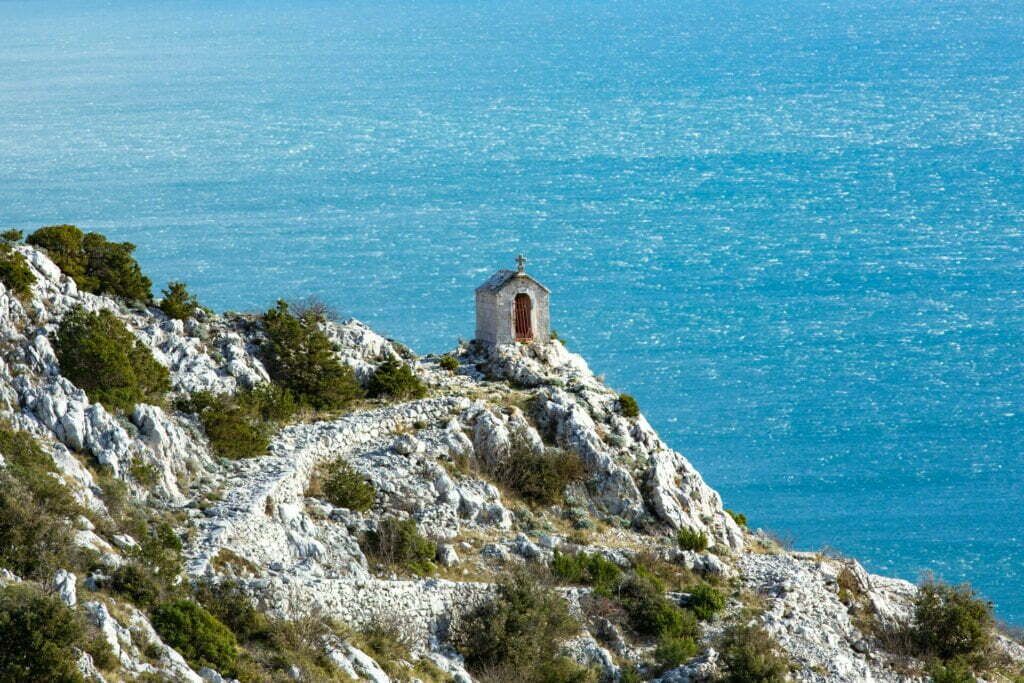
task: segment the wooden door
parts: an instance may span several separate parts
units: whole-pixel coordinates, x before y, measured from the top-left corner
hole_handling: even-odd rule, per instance
[[[518,341],[528,341],[533,339],[532,320],[532,301],[528,294],[522,293],[518,293],[514,300],[514,313],[515,339]]]

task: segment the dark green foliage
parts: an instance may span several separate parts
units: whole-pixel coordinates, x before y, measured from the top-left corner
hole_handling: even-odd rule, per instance
[[[439,365],[441,368],[450,372],[456,372],[460,366],[459,362],[455,356],[447,354],[440,357],[439,361]]]
[[[367,389],[368,394],[372,397],[388,397],[395,400],[409,400],[423,398],[427,392],[426,386],[415,374],[409,365],[390,358],[379,366],[370,379]]]
[[[979,599],[977,593],[967,584],[953,586],[930,580],[920,586],[914,604],[914,621],[912,636],[916,651],[919,655],[947,660],[980,655],[991,643],[994,622],[991,603]]]
[[[110,665],[113,658],[105,642],[96,637],[81,615],[65,606],[56,596],[49,596],[27,585],[11,585],[0,589],[0,681],[45,681],[57,683],[82,683],[84,679],[76,665],[79,650],[90,652],[98,664],[105,667]]]
[[[0,565],[24,577],[49,580],[56,569],[76,565],[75,547],[71,540],[71,529],[67,520],[83,512],[71,493],[55,475],[56,471],[52,459],[28,433],[0,425],[0,450],[6,461],[8,467],[0,469]]]
[[[701,583],[690,590],[690,600],[688,607],[695,615],[700,620],[705,621],[710,619],[725,607],[726,599],[724,595],[715,588],[707,584]]]
[[[629,616],[630,624],[636,632],[642,635],[657,637],[685,637],[696,639],[699,635],[699,629],[694,614],[679,607],[664,595],[664,585],[652,577],[631,573],[618,586],[618,600]]]
[[[337,459],[329,464],[325,469],[321,488],[325,499],[335,506],[362,512],[368,510],[372,507],[376,493],[374,486],[363,476],[342,459]]]
[[[691,637],[666,636],[659,639],[654,654],[655,661],[659,670],[664,671],[680,666],[697,654],[698,648],[695,640]]]
[[[934,683],[976,683],[977,680],[971,668],[966,662],[959,660],[953,660],[944,663],[937,661],[933,662],[929,668],[929,673],[932,677]]]
[[[610,595],[620,580],[623,573],[619,566],[602,556],[597,554],[578,553],[574,555],[569,555],[556,552],[552,561],[552,571],[555,576],[569,583],[593,586],[596,593],[603,595]]]
[[[6,288],[16,296],[24,299],[31,295],[31,286],[35,283],[36,279],[24,256],[19,252],[13,249],[5,241],[0,243],[0,280]]]
[[[153,572],[169,582],[182,571],[182,543],[170,525],[165,522],[160,522],[152,527],[147,535],[140,544],[137,551],[138,556]]]
[[[150,351],[135,338],[115,315],[106,309],[91,313],[77,306],[64,317],[57,332],[54,346],[64,376],[86,391],[90,399],[101,403],[109,409],[128,412],[139,402],[158,402],[170,388],[170,376],[168,370],[154,359]]]
[[[587,680],[588,671],[569,665],[559,655],[560,641],[577,634],[579,625],[570,614],[564,599],[557,592],[521,570],[498,586],[498,595],[464,615],[455,630],[454,641],[474,676],[499,680],[519,680],[529,682]]]
[[[749,525],[746,517],[743,513],[739,513],[729,509],[726,509],[725,512],[727,512],[739,526],[745,528]]]
[[[499,483],[510,489],[529,502],[541,505],[551,505],[563,502],[565,488],[570,484],[583,478],[585,472],[579,454],[555,448],[546,448],[543,453],[536,453],[526,444],[516,439],[513,443],[508,459],[492,468],[492,474]]]
[[[732,626],[724,632],[720,647],[720,660],[724,673],[721,679],[725,683],[781,683],[786,680],[789,670],[789,662],[770,635],[762,627],[746,624]]]
[[[619,405],[622,415],[629,418],[634,418],[639,416],[640,412],[638,404],[635,398],[628,394],[623,393],[619,395]]]
[[[152,282],[143,275],[132,254],[136,246],[128,242],[120,243],[111,242],[98,232],[85,234],[73,225],[60,225],[41,228],[27,237],[28,244],[45,249],[53,261],[68,275],[73,278],[80,289],[89,292],[119,296],[131,300],[150,301]]]
[[[367,532],[364,539],[366,552],[385,565],[404,567],[418,574],[431,574],[434,569],[433,561],[437,551],[436,544],[419,533],[415,521],[411,519],[400,520],[392,516],[380,521],[377,529]]]
[[[167,316],[173,319],[184,320],[193,316],[199,307],[197,298],[187,291],[185,283],[178,281],[168,282],[168,289],[161,290],[163,297],[160,302],[159,307]]]
[[[139,607],[144,608],[152,607],[159,600],[161,593],[161,588],[150,571],[136,562],[123,564],[112,572],[110,579],[110,589],[114,592],[123,596]]]
[[[705,533],[698,531],[684,528],[679,530],[676,537],[677,542],[680,549],[698,552],[703,552],[707,550],[708,546],[708,539]]]
[[[198,604],[190,600],[178,600],[160,605],[152,611],[152,625],[166,643],[179,651],[194,667],[209,666],[224,674],[232,675],[237,656],[237,643],[234,634],[222,623]]]
[[[292,315],[286,302],[281,301],[264,315],[266,340],[263,346],[263,354],[267,368],[273,379],[289,390],[299,402],[320,410],[338,409],[363,396],[364,392],[351,368],[340,363],[334,354],[329,339],[319,327],[321,320],[315,313],[306,313],[299,317]]]
[[[297,408],[294,399],[289,391],[272,383],[249,390],[240,390],[233,395],[198,392],[176,403],[176,407],[180,410],[197,414],[213,449],[221,457],[235,459],[261,455],[266,452],[271,437],[279,424],[292,416]]]
[[[204,582],[197,585],[195,591],[196,599],[216,618],[227,626],[240,640],[245,641],[266,636],[271,628],[271,622],[266,615],[255,608],[252,602],[235,582],[222,581],[218,583]]]
[[[20,242],[23,238],[23,232],[18,229],[11,229],[0,232],[0,241],[10,245]]]

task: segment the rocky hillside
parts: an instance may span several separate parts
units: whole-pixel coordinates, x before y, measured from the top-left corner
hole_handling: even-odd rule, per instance
[[[1,680],[407,680],[666,681],[745,680],[858,681],[951,680],[1013,680],[1024,662],[1024,648],[992,627],[989,609],[967,590],[869,575],[854,559],[786,550],[730,512],[689,461],[661,440],[628,397],[620,397],[559,341],[485,349],[469,343],[442,355],[417,356],[354,320],[336,321],[316,308],[282,321],[314,320],[331,356],[357,384],[341,408],[290,395],[278,376],[283,360],[267,361],[271,336],[265,317],[192,311],[176,320],[155,305],[87,291],[42,249],[16,243],[3,257],[30,270],[28,287],[8,281],[0,294],[0,471],[6,476],[0,507],[0,554],[0,632],[23,634],[29,651],[47,641],[46,656],[20,659],[13,642],[0,664]],[[166,372],[167,382],[127,409],[95,398],[111,371],[81,343],[71,373],[65,319],[103,311],[110,312]],[[28,638],[38,613],[76,628]]]

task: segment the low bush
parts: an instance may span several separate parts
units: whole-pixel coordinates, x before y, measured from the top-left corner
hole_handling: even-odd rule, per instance
[[[411,519],[400,520],[391,516],[380,521],[376,530],[368,531],[363,538],[366,552],[384,565],[403,567],[417,574],[423,575],[432,573],[435,568],[433,561],[437,551],[436,544],[419,533],[415,521]]]
[[[730,509],[726,509],[725,512],[729,514],[732,518],[740,527],[747,528],[748,524],[748,520],[744,514],[736,512]]]
[[[691,612],[683,609],[667,598],[664,593],[664,585],[652,577],[640,575],[634,572],[627,575],[620,583],[617,589],[617,599],[629,616],[630,624],[637,633],[658,638],[669,637],[690,638],[696,640],[699,636],[699,629],[695,615]]]
[[[266,312],[264,319],[266,339],[262,348],[265,363],[272,378],[291,392],[298,402],[319,410],[341,409],[365,394],[351,368],[339,362],[333,350],[329,339],[320,327],[323,320],[315,311],[308,311],[298,316],[291,314],[287,302],[279,301],[276,307]]]
[[[45,250],[53,261],[68,275],[73,278],[80,289],[87,292],[116,295],[127,299],[148,302],[151,298],[151,281],[143,275],[132,254],[136,246],[128,242],[120,243],[111,242],[99,233],[84,233],[73,225],[60,225],[41,228],[27,237],[27,243]]]
[[[181,572],[183,567],[182,556],[183,544],[168,522],[160,522],[151,525],[146,535],[140,543],[135,553],[140,560],[166,582],[170,582]]]
[[[233,675],[237,654],[237,642],[233,633],[222,623],[197,603],[183,599],[161,604],[153,610],[151,620],[153,626],[164,642],[173,647],[195,668],[208,665],[223,674]]]
[[[635,398],[628,394],[623,393],[619,395],[619,407],[623,416],[630,418],[638,417],[640,413],[639,406]]]
[[[391,359],[381,364],[372,375],[367,386],[367,393],[373,398],[388,397],[394,400],[409,400],[423,398],[427,393],[426,386],[407,364]]]
[[[517,680],[530,682],[565,681],[587,681],[591,675],[587,670],[570,663],[560,656],[560,641],[576,634],[581,627],[571,615],[564,599],[550,587],[542,583],[533,575],[519,570],[499,585],[497,596],[463,615],[455,627],[453,639],[471,673],[480,680]]]
[[[610,595],[622,577],[623,573],[622,569],[613,562],[598,554],[578,553],[574,555],[563,554],[556,551],[552,561],[552,571],[555,576],[569,583],[593,586],[596,593],[606,596]]]
[[[676,537],[678,547],[683,550],[698,552],[703,552],[707,550],[708,546],[708,537],[704,532],[683,528],[678,531]]]
[[[161,586],[154,578],[151,572],[136,562],[124,564],[113,571],[110,577],[110,589],[114,592],[123,596],[139,607],[146,609],[155,605],[161,597]]]
[[[168,288],[161,291],[163,296],[159,305],[160,309],[171,319],[184,320],[194,316],[199,307],[198,299],[187,291],[185,283],[178,281],[168,282]]]
[[[654,653],[654,657],[657,668],[663,672],[680,666],[696,655],[699,649],[695,640],[690,637],[665,636],[659,639]]]
[[[746,624],[731,627],[724,632],[720,645],[720,662],[723,669],[722,683],[749,683],[753,681],[760,683],[781,683],[786,680],[789,672],[789,662],[773,639],[762,627]]]
[[[943,663],[938,661],[932,662],[928,671],[932,678],[932,683],[976,683],[977,679],[972,670],[970,665],[960,660],[955,660]],[[1018,678],[1014,681],[1018,682],[1022,679]]]
[[[105,309],[92,313],[76,306],[63,318],[57,331],[54,346],[64,376],[84,390],[92,401],[99,402],[111,410],[130,412],[137,402],[159,402],[170,387],[170,376],[167,369],[155,360],[151,352],[129,332],[123,323],[112,313]]]
[[[20,242],[24,236],[22,231],[18,229],[10,229],[0,232],[0,241],[9,245],[11,245]]]
[[[690,600],[688,607],[695,615],[699,620],[706,621],[710,619],[724,608],[726,604],[726,597],[719,591],[715,588],[707,584],[702,583],[690,589]]]
[[[226,581],[215,582],[205,581],[197,584],[194,593],[197,601],[217,619],[228,627],[239,640],[245,641],[265,637],[271,629],[271,620],[263,613],[256,609],[251,600],[242,590],[237,583]]]
[[[326,466],[322,475],[321,488],[324,498],[334,506],[362,512],[370,509],[375,501],[376,489],[367,479],[353,468],[345,461],[339,458]]]
[[[5,242],[0,242],[0,280],[7,289],[17,297],[24,299],[31,295],[31,287],[36,281],[35,275],[29,266],[24,256]]]
[[[937,658],[944,661],[980,656],[992,643],[994,622],[991,603],[979,599],[977,593],[967,584],[952,586],[929,579],[920,586],[914,602],[914,620],[911,634],[916,653],[920,656]]]
[[[195,413],[199,418],[212,447],[217,456],[234,459],[263,455],[269,446],[270,438],[280,424],[288,419],[295,413],[297,406],[290,392],[271,382],[250,390],[244,388],[233,394],[215,394],[208,392],[198,392],[175,403],[176,407],[183,412]]]
[[[456,357],[449,354],[447,354],[440,357],[439,361],[439,365],[441,368],[450,372],[456,372],[460,366],[459,362]]]
[[[11,585],[0,588],[0,662],[0,681],[49,681],[59,683],[84,683],[85,679],[76,665],[80,650],[92,654],[95,663],[103,669],[112,666],[114,658],[106,642],[85,620],[82,615],[63,604],[56,595],[48,595],[27,585]]]
[[[541,453],[536,453],[525,443],[515,439],[512,445],[509,457],[492,468],[492,474],[497,481],[529,502],[541,505],[551,505],[563,502],[565,489],[569,484],[581,480],[585,473],[582,461],[578,454],[555,448],[547,448]]]

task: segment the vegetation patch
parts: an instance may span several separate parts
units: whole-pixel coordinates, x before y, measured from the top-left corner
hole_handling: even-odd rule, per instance
[[[459,369],[460,365],[456,357],[450,354],[445,354],[439,358],[439,366],[446,371],[454,373]]]
[[[558,578],[568,583],[592,586],[597,593],[607,596],[611,595],[623,575],[622,569],[615,563],[598,554],[578,553],[574,555],[555,552],[552,562],[552,572]]]
[[[726,597],[715,588],[707,584],[701,583],[690,589],[690,599],[688,607],[700,621],[707,621],[724,608],[726,604]]]
[[[626,576],[617,588],[617,598],[619,602],[628,613],[630,624],[637,633],[661,639],[668,637],[697,639],[700,635],[696,617],[692,612],[684,610],[665,596],[665,585],[653,577],[633,572]]]
[[[638,403],[634,397],[628,394],[622,393],[618,397],[619,407],[622,415],[628,418],[635,418],[640,415],[640,411]]]
[[[565,489],[569,484],[582,480],[585,473],[582,461],[578,454],[556,448],[546,448],[540,453],[535,453],[523,439],[514,439],[508,459],[491,468],[491,474],[499,483],[520,496],[528,502],[540,505],[552,505],[564,502]]]
[[[363,542],[364,551],[385,566],[402,567],[420,575],[431,574],[435,569],[434,560],[437,550],[436,544],[419,533],[415,521],[411,519],[401,520],[390,516],[380,521],[376,530],[369,531],[364,535]]]
[[[740,527],[744,528],[748,528],[748,521],[746,517],[743,513],[739,513],[734,511],[730,509],[725,509],[725,512],[729,514],[732,518]]]
[[[369,396],[376,398],[385,397],[401,401],[423,398],[427,393],[427,388],[419,377],[414,373],[409,365],[393,359],[389,359],[380,365],[371,377],[367,389]]]
[[[26,240],[28,244],[44,249],[50,257],[62,271],[74,279],[79,289],[86,292],[119,296],[129,300],[150,302],[152,282],[143,273],[132,255],[136,246],[128,242],[119,243],[111,242],[99,233],[84,233],[72,224],[43,227],[31,234]]]
[[[105,309],[92,313],[76,306],[63,318],[57,331],[54,346],[63,375],[85,391],[92,401],[101,403],[108,409],[125,412],[131,411],[136,404],[142,402],[159,403],[171,386],[168,369],[156,361],[149,350],[136,338],[114,314]]]
[[[319,477],[319,487],[324,499],[335,506],[361,512],[365,512],[371,508],[375,500],[376,490],[372,483],[344,460],[340,458],[331,462],[324,467]]]
[[[224,674],[233,675],[237,656],[237,642],[235,636],[227,627],[200,605],[190,600],[182,599],[158,605],[153,611],[151,617],[152,625],[166,643],[179,651],[193,667],[209,666]]]
[[[725,683],[747,683],[754,681],[761,683],[782,683],[787,680],[790,666],[788,659],[782,652],[778,645],[762,627],[746,624],[739,624],[731,627],[724,632],[720,645],[720,661],[724,671],[721,680]]]
[[[31,287],[37,281],[23,254],[13,249],[6,241],[0,243],[0,280],[7,289],[16,296],[22,299],[28,298],[31,294]]]
[[[199,417],[212,448],[218,456],[233,459],[258,456],[265,453],[269,447],[270,439],[281,423],[291,417],[297,409],[296,403],[290,392],[274,383],[270,383],[251,389],[240,390],[234,394],[214,394],[210,392],[198,392],[176,402],[176,407],[183,412],[194,413]]]
[[[976,592],[967,584],[953,586],[929,579],[920,586],[914,602],[914,620],[911,633],[916,655],[923,657],[936,658],[944,662],[970,658],[977,660],[988,650],[992,642],[994,622],[991,603],[981,600]]]
[[[167,289],[162,290],[163,297],[160,302],[159,307],[169,318],[183,320],[193,317],[199,308],[199,304],[197,298],[187,291],[185,283],[178,281],[170,281]]]
[[[363,396],[364,392],[351,368],[339,362],[334,353],[330,341],[320,326],[324,321],[323,317],[313,309],[306,310],[297,315],[291,313],[287,302],[279,301],[276,307],[266,312],[264,319],[266,339],[262,348],[265,365],[272,378],[292,393],[298,402],[318,410],[340,409]]]
[[[509,681],[514,680],[531,682],[564,681],[590,681],[594,679],[591,672],[560,656],[559,643],[579,632],[580,626],[570,614],[565,600],[549,586],[545,585],[534,575],[520,571],[498,586],[497,596],[463,615],[456,627],[453,639],[473,676],[484,681]]]
[[[114,665],[114,657],[103,637],[89,625],[80,613],[69,608],[55,595],[48,595],[28,585],[11,585],[0,588],[0,662],[0,681],[51,681],[59,683],[84,683],[85,679],[76,664],[80,651],[88,652],[99,667],[106,669]]]
[[[663,672],[680,666],[695,656],[699,650],[697,643],[692,637],[680,636],[665,636],[659,639],[654,654],[655,663],[658,670]]]
[[[678,547],[682,550],[698,552],[706,552],[709,543],[707,535],[703,532],[684,528],[678,531],[676,537]]]

